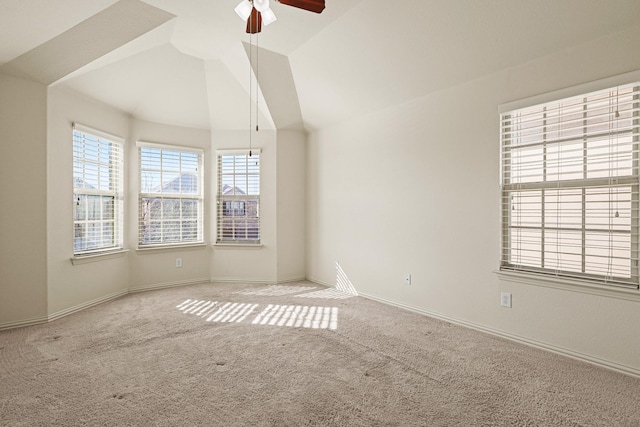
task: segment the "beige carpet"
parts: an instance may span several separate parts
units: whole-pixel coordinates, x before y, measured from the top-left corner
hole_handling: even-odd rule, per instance
[[[307,282],[280,286],[236,285],[200,285],[130,295],[44,325],[0,332],[0,424],[4,426],[493,426],[640,426],[640,380],[361,298],[344,295]]]

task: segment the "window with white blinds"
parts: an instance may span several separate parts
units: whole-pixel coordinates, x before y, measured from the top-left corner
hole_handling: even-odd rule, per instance
[[[74,123],[73,130],[73,206],[74,228],[74,255],[86,255],[123,248],[123,140],[90,128]]]
[[[508,112],[501,114],[502,245],[501,270],[516,270],[592,280],[601,283],[638,288],[639,209],[638,150],[640,131],[640,83],[634,83]]]
[[[242,150],[240,151],[217,151],[218,186],[217,195],[217,243],[242,244],[260,244],[260,152],[256,150]]]
[[[198,243],[203,242],[203,150],[163,146],[138,142],[140,191],[139,196],[139,247],[165,246]]]

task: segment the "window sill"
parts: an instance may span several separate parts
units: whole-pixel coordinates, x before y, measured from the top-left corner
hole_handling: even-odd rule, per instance
[[[498,276],[499,280],[504,281],[557,289],[619,299],[640,302],[640,290],[634,289],[604,285],[576,279],[562,278],[533,273],[497,270],[493,272]]]
[[[152,253],[174,251],[199,249],[207,247],[205,243],[195,243],[193,244],[165,245],[152,246],[146,247],[139,247],[136,249],[136,253],[141,254],[148,254]]]
[[[111,259],[122,257],[130,251],[123,249],[121,250],[116,250],[108,252],[95,253],[83,255],[78,255],[71,258],[70,259],[73,265],[78,265],[95,262]]]
[[[246,243],[248,244],[242,243],[215,243],[211,246],[217,249],[245,249],[250,250],[261,249],[265,246],[261,243],[255,244],[257,243]]]

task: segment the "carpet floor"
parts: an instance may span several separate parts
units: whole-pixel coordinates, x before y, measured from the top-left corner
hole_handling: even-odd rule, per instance
[[[46,324],[0,332],[0,426],[13,426],[640,426],[639,379],[358,297],[354,297],[307,282],[284,285],[199,285],[132,294]]]

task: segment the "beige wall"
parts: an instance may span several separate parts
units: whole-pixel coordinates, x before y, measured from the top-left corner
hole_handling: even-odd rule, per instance
[[[640,323],[640,298],[622,299],[611,293],[606,296],[500,281],[494,273],[499,264],[500,220],[498,106],[503,103],[639,69],[640,65],[637,43],[640,38],[640,26],[635,29],[583,45],[394,107],[322,130],[311,135],[308,150],[308,202],[307,277],[319,282],[334,284],[337,261],[359,292],[387,301],[564,352],[599,361],[619,369],[640,374],[640,345],[634,325]],[[500,290],[513,293],[513,309],[499,307]],[[403,284],[404,273],[412,273],[413,285]]]
[[[218,282],[249,282],[276,283],[302,279],[306,278],[305,263],[305,189],[306,133],[294,131],[267,131],[254,132],[252,139],[253,148],[261,148],[261,193],[260,197],[261,247],[222,246],[214,245],[212,256],[212,280]],[[212,136],[214,157],[215,150],[234,149],[246,149],[249,145],[249,137],[246,131],[214,131]],[[215,200],[216,188],[216,168],[213,164],[211,200]],[[215,242],[215,231],[212,227],[211,241]],[[215,221],[215,212],[211,211],[211,221]]]
[[[306,277],[305,237],[306,233],[305,221],[306,167],[306,133],[293,131],[278,131],[277,138],[277,241],[278,247],[277,270],[277,278],[279,282],[283,282],[302,279]]]
[[[211,165],[215,162],[211,156],[210,142],[211,136],[209,131],[172,126],[131,119],[130,123],[129,144],[127,152],[129,178],[125,183],[128,196],[127,201],[128,207],[125,211],[128,227],[126,232],[128,245],[131,250],[129,255],[130,265],[130,288],[135,289],[142,289],[157,286],[168,286],[176,284],[210,281],[210,249],[208,245],[211,226],[208,215],[211,209],[210,198],[205,197],[204,213],[205,217],[204,230],[204,245],[198,247],[149,250],[137,250],[138,193],[139,187],[136,141],[199,148],[204,149],[204,190],[207,195],[212,185]],[[182,267],[176,267],[176,258],[182,258]]]
[[[46,254],[47,230],[46,226],[47,210],[46,183],[47,157],[47,90],[45,86],[0,74],[0,271],[0,326],[41,320],[47,316],[47,273]]]
[[[114,294],[122,293],[128,291],[129,275],[127,255],[79,265],[72,265],[71,260],[73,256],[73,164],[72,123],[76,122],[126,139],[128,130],[127,116],[111,108],[75,93],[52,87],[49,91],[48,118],[47,196],[49,211],[47,218],[48,288],[48,316],[55,316],[68,310]]]
[[[238,282],[236,281],[271,283],[277,282],[277,258],[278,254],[277,239],[276,198],[277,193],[276,186],[277,132],[268,130],[262,130],[252,135],[252,147],[261,149],[261,179],[260,210],[261,234],[261,247],[251,247],[213,246],[211,262],[212,268],[212,280],[218,282]],[[213,131],[212,136],[212,155],[215,156],[216,150],[249,148],[249,134],[245,131]],[[210,195],[211,200],[215,200],[217,188],[217,178],[212,178]],[[212,177],[217,177],[216,164],[211,164]],[[216,236],[215,230],[212,226],[211,242],[215,243]],[[215,212],[211,212],[211,221],[215,221]]]

